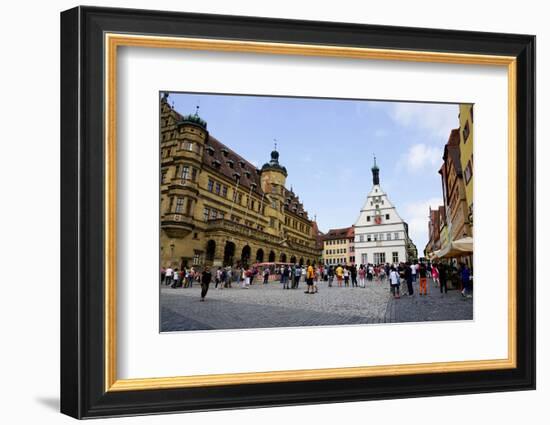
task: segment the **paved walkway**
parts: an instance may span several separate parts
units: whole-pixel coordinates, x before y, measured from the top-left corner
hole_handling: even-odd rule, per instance
[[[367,282],[367,288],[328,287],[326,282],[321,283],[318,293],[313,295],[304,294],[305,284],[301,283],[298,289],[283,290],[280,282],[273,282],[266,285],[256,283],[243,290],[234,283],[232,288],[217,289],[211,284],[205,302],[200,302],[200,285],[195,284],[193,288],[177,288],[161,287],[161,332],[173,331],[285,327],[410,322],[441,320],[468,320],[473,318],[473,304],[471,298],[463,299],[458,291],[451,291],[446,295],[441,295],[430,281],[428,296],[419,297],[417,284],[414,297],[405,296],[395,300],[390,296],[388,283],[375,282]]]

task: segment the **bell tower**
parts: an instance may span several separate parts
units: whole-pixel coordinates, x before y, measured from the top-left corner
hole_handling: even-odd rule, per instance
[[[271,153],[271,160],[263,165],[261,169],[260,181],[262,190],[269,201],[266,205],[266,214],[270,220],[269,225],[266,231],[275,235],[279,235],[283,229],[284,219],[284,199],[286,178],[288,174],[286,168],[279,164],[279,153],[276,149],[276,143],[274,149]]]

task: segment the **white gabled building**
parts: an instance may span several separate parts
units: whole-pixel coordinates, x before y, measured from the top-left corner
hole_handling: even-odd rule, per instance
[[[372,169],[373,179],[373,186],[354,226],[355,232],[355,258],[357,264],[378,264],[387,263],[394,264],[409,261],[409,250],[412,244],[408,235],[408,226],[399,215],[387,195],[380,186],[379,171],[375,158]]]

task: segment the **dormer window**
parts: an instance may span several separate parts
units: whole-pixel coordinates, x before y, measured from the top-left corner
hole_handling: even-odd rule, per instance
[[[209,146],[206,148],[209,154],[209,155],[213,156],[213,155],[215,151],[215,149],[211,146]]]
[[[256,191],[257,185],[256,183],[251,183],[252,190]]]
[[[224,148],[221,149],[221,151],[225,158],[226,156],[227,158],[229,151],[228,149],[224,147]]]
[[[235,172],[234,174],[233,172],[233,176],[237,181],[240,180],[240,176],[241,177],[240,173]]]
[[[239,162],[238,162],[240,167],[244,169],[246,165],[246,164],[243,160],[239,160]]]
[[[234,167],[234,161],[231,159],[227,160],[228,167],[229,166],[232,170]]]
[[[216,159],[212,161],[212,163],[215,168],[219,168],[221,166],[221,162],[218,160]]]
[[[245,175],[248,179],[249,177],[250,179],[251,175],[250,171],[245,171]]]

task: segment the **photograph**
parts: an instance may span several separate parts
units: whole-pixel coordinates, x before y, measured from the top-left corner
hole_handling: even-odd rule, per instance
[[[459,321],[474,320],[473,201],[474,105],[466,103],[438,103],[418,101],[323,98],[163,91],[159,93],[159,298],[160,332],[228,330],[264,328],[390,324],[410,322]]]

